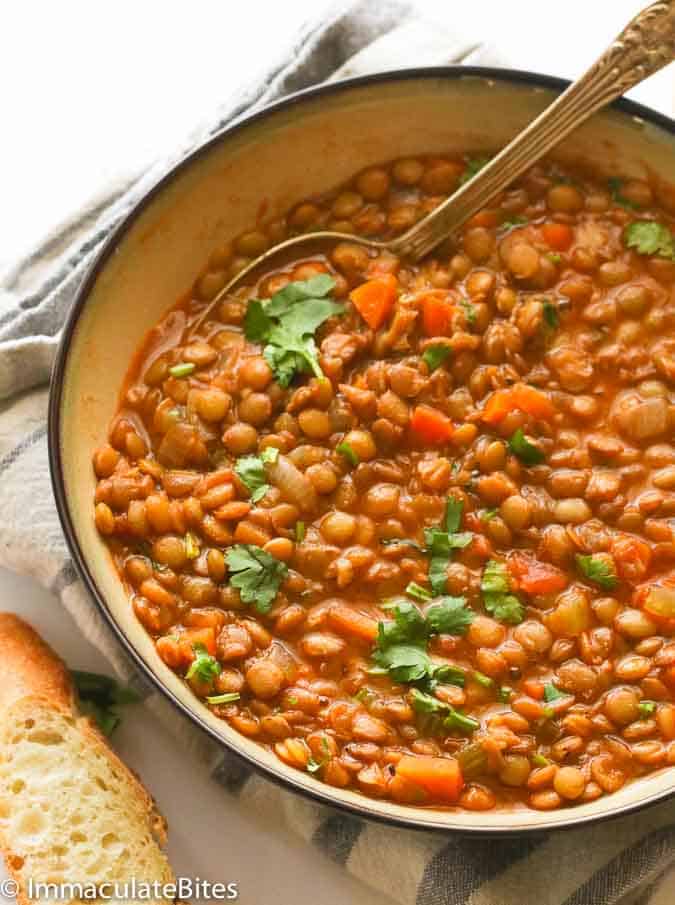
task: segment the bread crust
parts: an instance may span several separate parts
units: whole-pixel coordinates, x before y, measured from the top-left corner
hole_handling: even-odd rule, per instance
[[[146,816],[149,828],[159,848],[163,848],[167,840],[167,823],[157,809],[154,800],[134,773],[125,765],[111,748],[106,739],[89,718],[80,714],[76,702],[76,695],[70,674],[63,661],[30,625],[13,613],[0,613],[0,661],[3,665],[3,680],[0,684],[0,727],[21,714],[27,718],[40,707],[50,709],[71,721],[81,736],[83,748],[96,751],[106,758],[113,769],[123,777],[129,793],[135,799]],[[33,905],[25,895],[22,854],[12,850],[10,842],[0,830],[0,847],[9,873],[18,885],[17,901],[22,905]],[[165,875],[156,878],[163,882],[174,879],[169,867],[170,879]]]

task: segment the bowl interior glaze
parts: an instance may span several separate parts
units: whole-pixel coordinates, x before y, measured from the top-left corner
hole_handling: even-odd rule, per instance
[[[560,828],[615,815],[675,793],[675,769],[660,771],[596,802],[547,813],[521,809],[481,813],[404,807],[333,788],[293,769],[210,714],[156,654],[153,643],[135,617],[106,548],[94,527],[92,502],[95,484],[91,461],[94,448],[104,441],[129,364],[144,335],[193,283],[214,247],[254,224],[262,202],[280,215],[296,202],[337,185],[367,165],[417,153],[494,151],[502,146],[552,100],[564,84],[556,80],[505,71],[451,68],[389,74],[334,85],[297,95],[230,128],[179,165],[138,206],[119,227],[85,281],[65,329],[54,376],[50,413],[50,446],[53,480],[62,521],[78,570],[125,645],[150,676],[191,719],[267,775],[328,804],[341,806],[365,816],[415,827],[477,833],[503,833]],[[557,156],[564,160],[584,159],[605,173],[644,176],[645,168],[674,178],[675,140],[672,121],[625,103],[594,118],[567,140]]]

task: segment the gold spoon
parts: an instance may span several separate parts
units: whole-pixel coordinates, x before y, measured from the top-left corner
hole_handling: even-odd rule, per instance
[[[675,59],[675,0],[661,0],[650,5],[632,19],[600,57],[548,107],[467,183],[401,236],[389,240],[379,241],[329,230],[305,233],[280,242],[253,260],[224,286],[200,315],[191,332],[196,330],[216,304],[251,272],[283,250],[322,240],[341,240],[392,253],[416,262],[451,234],[591,115]]]

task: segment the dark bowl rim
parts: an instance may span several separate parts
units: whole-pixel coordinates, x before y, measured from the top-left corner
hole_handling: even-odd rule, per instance
[[[424,809],[410,809],[410,817],[369,812],[365,795],[363,806],[335,799],[321,783],[316,789],[301,788],[293,780],[292,774],[277,772],[230,744],[169,690],[133,645],[116,621],[94,579],[78,541],[66,496],[60,444],[61,406],[70,344],[88,297],[101,271],[122,238],[151,201],[182,171],[206,154],[222,140],[278,111],[287,109],[319,96],[331,95],[355,88],[387,82],[432,79],[456,79],[471,77],[562,91],[571,84],[569,80],[531,71],[497,67],[451,65],[445,66],[408,68],[377,73],[310,87],[291,94],[247,115],[240,116],[183,157],[153,184],[116,225],[87,269],[65,321],[51,374],[48,414],[48,453],[52,487],[60,522],[77,572],[105,620],[130,658],[150,683],[199,729],[252,769],[274,783],[329,808],[347,813],[355,817],[405,829],[474,837],[514,837],[568,830],[625,816],[675,796],[675,789],[655,793],[638,803],[625,805],[605,814],[569,818],[565,823],[554,826],[491,828],[432,824],[424,821]],[[675,136],[675,120],[634,101],[621,98],[610,104],[611,108],[653,124]]]

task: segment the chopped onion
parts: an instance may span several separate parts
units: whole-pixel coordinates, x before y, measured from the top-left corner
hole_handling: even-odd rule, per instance
[[[289,502],[297,506],[304,512],[312,512],[316,510],[318,503],[317,494],[310,480],[284,455],[279,455],[276,462],[268,464],[266,469],[269,481],[281,491],[283,497]]]

